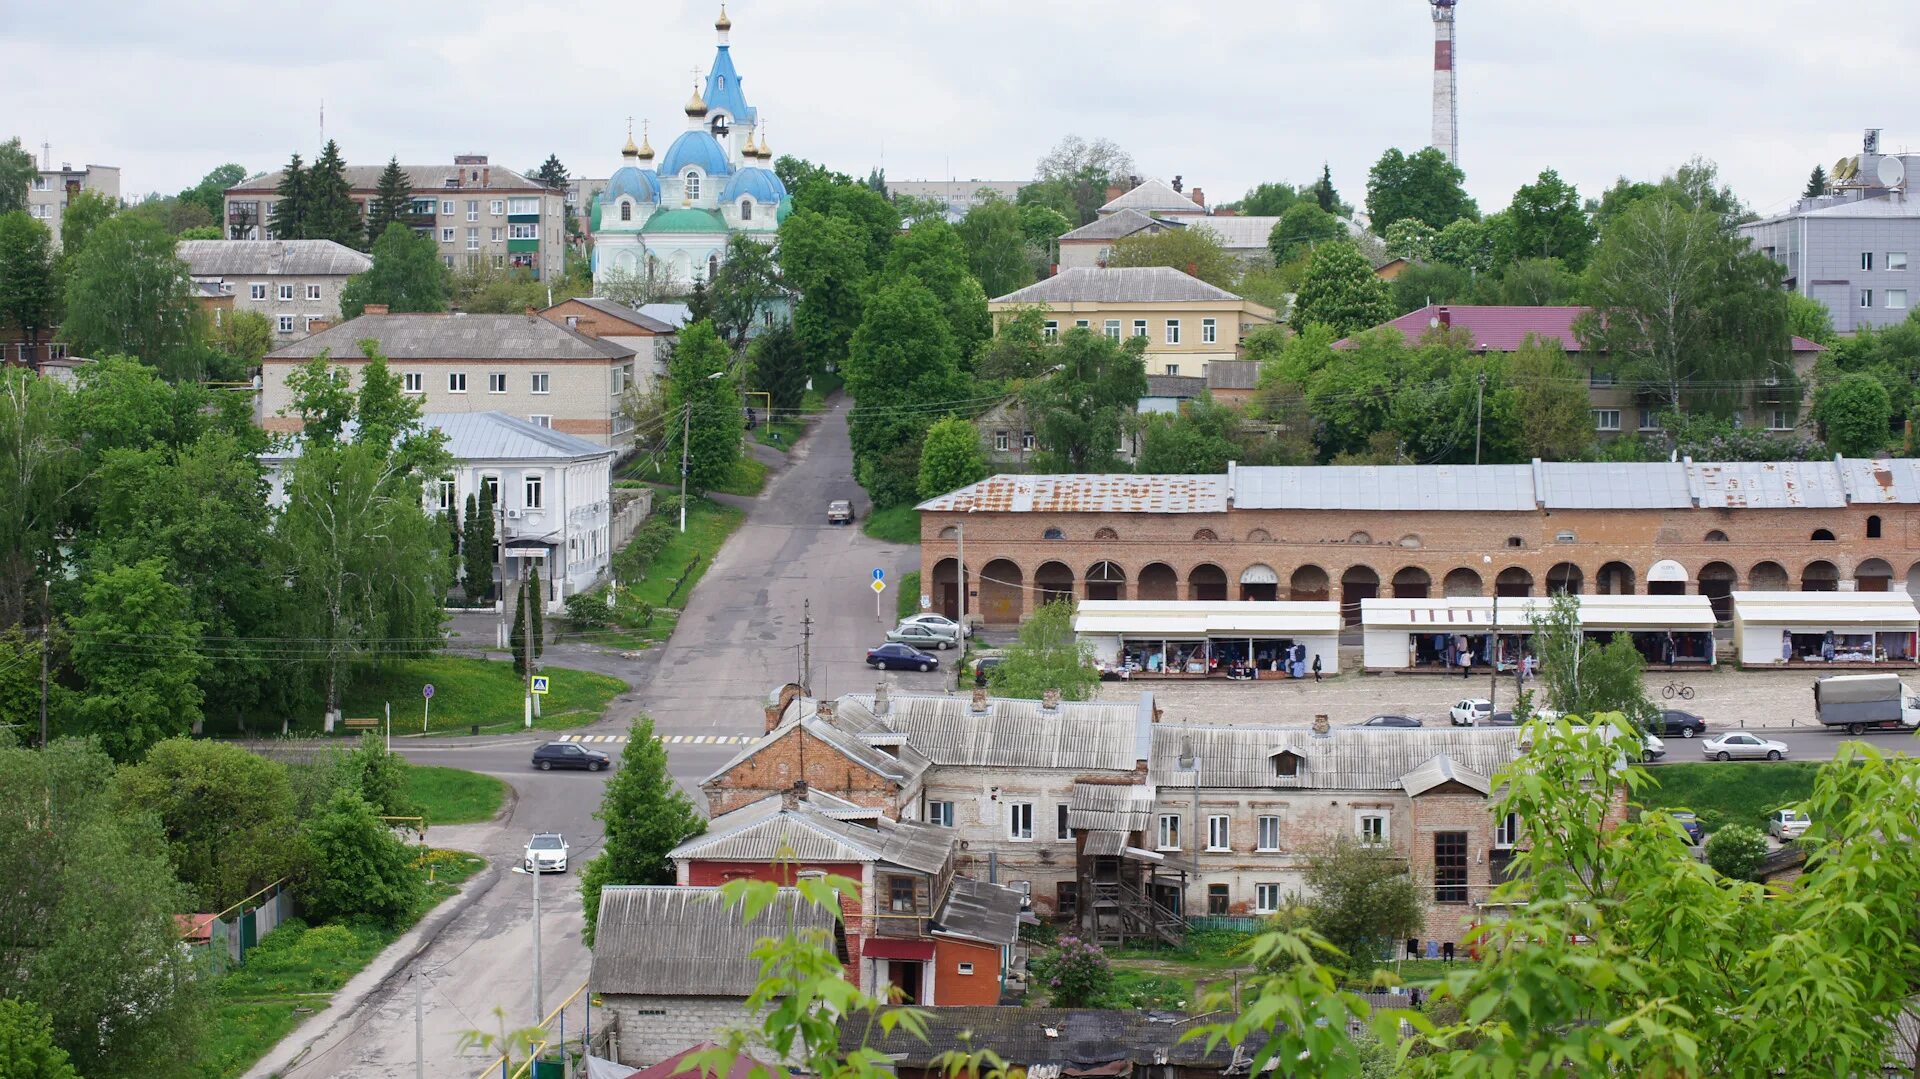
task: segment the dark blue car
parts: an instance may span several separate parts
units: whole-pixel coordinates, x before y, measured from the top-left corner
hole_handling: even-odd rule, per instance
[[[867,663],[877,669],[911,669],[925,672],[934,670],[940,663],[935,656],[901,643],[888,643],[869,650],[867,654]]]

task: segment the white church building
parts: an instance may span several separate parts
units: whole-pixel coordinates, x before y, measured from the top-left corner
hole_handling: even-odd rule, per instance
[[[718,36],[717,53],[703,87],[697,86],[685,107],[687,126],[657,160],[647,133],[637,147],[629,130],[622,163],[589,209],[595,284],[604,283],[610,274],[648,277],[671,287],[713,277],[724,257],[729,234],[739,232],[770,243],[792,206],[785,187],[772,169],[773,157],[756,109],[748,104],[729,50],[730,21],[723,8],[715,26]]]

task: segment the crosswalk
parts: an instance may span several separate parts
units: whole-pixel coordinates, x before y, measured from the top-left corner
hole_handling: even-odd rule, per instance
[[[746,735],[655,735],[655,741],[667,745],[742,745],[752,743],[756,738]],[[556,741],[589,744],[622,744],[629,741],[629,736],[624,734],[602,735],[569,735],[561,735]]]

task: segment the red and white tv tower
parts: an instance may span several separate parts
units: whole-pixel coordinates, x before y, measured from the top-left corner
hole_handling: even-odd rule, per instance
[[[1441,151],[1451,163],[1458,163],[1457,106],[1456,100],[1457,84],[1455,69],[1455,0],[1429,0],[1435,33],[1432,132],[1431,145]]]

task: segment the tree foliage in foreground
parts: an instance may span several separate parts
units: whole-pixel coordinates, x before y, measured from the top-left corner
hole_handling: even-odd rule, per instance
[[[1044,603],[1020,628],[1018,641],[1007,649],[1001,663],[990,671],[989,682],[996,696],[1025,699],[1040,699],[1047,690],[1058,690],[1063,700],[1087,700],[1098,685],[1098,672],[1092,667],[1090,647],[1079,642],[1072,628],[1074,605],[1069,599]]]

